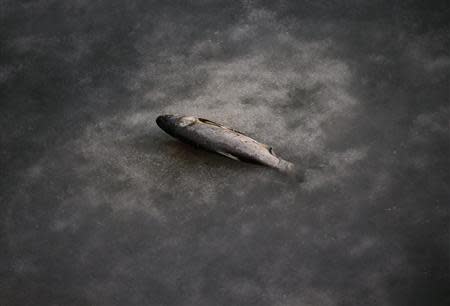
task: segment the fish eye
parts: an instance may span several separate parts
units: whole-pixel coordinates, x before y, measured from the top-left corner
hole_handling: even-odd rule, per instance
[[[194,124],[196,122],[196,118],[194,117],[186,116],[188,117],[181,117],[178,121],[178,125],[182,127],[185,127]]]

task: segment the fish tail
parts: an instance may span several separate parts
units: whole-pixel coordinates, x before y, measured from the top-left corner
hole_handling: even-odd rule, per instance
[[[279,160],[278,164],[276,168],[281,172],[288,175],[298,181],[304,181],[304,172],[299,169],[292,163],[282,159],[279,159]]]
[[[284,173],[290,174],[295,172],[295,165],[292,163],[287,161],[280,158],[278,164],[276,168],[280,171]]]

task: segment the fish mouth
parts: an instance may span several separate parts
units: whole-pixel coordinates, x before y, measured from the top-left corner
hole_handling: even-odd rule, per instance
[[[156,122],[159,127],[164,130],[167,131],[169,128],[174,126],[177,117],[173,115],[161,115],[157,117]]]

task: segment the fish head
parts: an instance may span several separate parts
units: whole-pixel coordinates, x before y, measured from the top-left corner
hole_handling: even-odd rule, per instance
[[[170,134],[171,134],[177,131],[193,124],[197,121],[197,118],[190,116],[167,115],[166,115],[162,115],[157,117],[156,122],[159,127],[166,132]]]

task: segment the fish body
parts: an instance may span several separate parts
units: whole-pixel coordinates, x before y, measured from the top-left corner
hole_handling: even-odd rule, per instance
[[[168,134],[182,141],[196,146],[228,157],[236,160],[264,165],[277,169],[283,172],[290,173],[294,172],[294,165],[276,155],[270,146],[263,144],[240,132],[207,119],[199,118],[188,116],[162,115],[156,119],[157,125]]]

